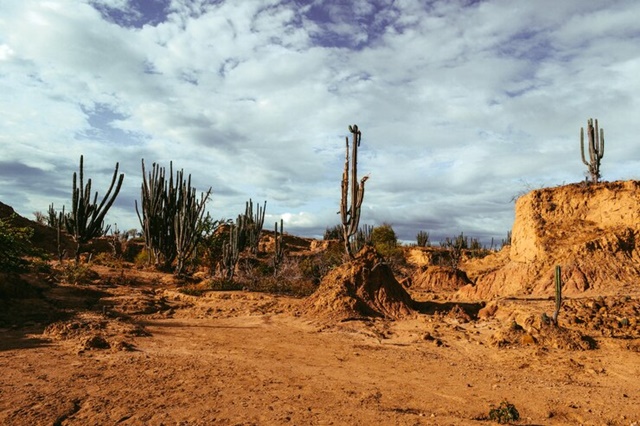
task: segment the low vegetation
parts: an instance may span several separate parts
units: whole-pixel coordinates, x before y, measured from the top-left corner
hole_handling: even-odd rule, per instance
[[[44,254],[33,246],[31,242],[31,238],[33,234],[33,229],[28,227],[18,227],[12,224],[15,215],[4,219],[0,218],[0,272],[13,273],[24,272],[30,267],[34,258],[43,258]]]

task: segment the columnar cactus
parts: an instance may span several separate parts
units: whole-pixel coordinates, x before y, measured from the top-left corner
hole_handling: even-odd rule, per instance
[[[352,134],[352,147],[351,162],[349,155],[349,140],[347,136],[346,141],[346,152],[345,163],[341,185],[341,197],[340,212],[345,248],[346,252],[350,258],[354,258],[354,254],[351,245],[351,239],[358,231],[359,222],[365,187],[365,183],[369,176],[364,176],[358,184],[357,177],[357,151],[361,141],[361,132],[355,123],[353,126],[349,125],[349,130]],[[350,194],[351,200],[350,206],[348,206],[348,200]]]
[[[417,233],[416,237],[417,245],[420,247],[425,247],[429,245],[429,233],[425,231],[422,230]]]
[[[372,245],[372,234],[374,227],[373,225],[368,225],[366,224],[360,227],[356,233],[356,235],[351,244],[352,248],[354,252],[358,252],[366,245]]]
[[[281,218],[280,223],[280,232],[278,232],[278,224],[279,223],[275,222],[275,228],[274,237],[275,243],[273,264],[274,266],[274,275],[276,275],[278,268],[282,261],[284,257],[284,253],[285,245],[283,237],[284,236],[283,231],[283,221]]]
[[[106,194],[99,205],[97,203],[98,193],[96,192],[91,202],[91,180],[90,178],[84,186],[83,165],[83,156],[80,157],[79,176],[74,171],[73,178],[72,201],[72,208],[70,213],[65,218],[65,228],[77,245],[75,256],[76,263],[78,263],[83,246],[94,238],[102,236],[108,231],[109,227],[104,228],[104,219],[106,214],[114,202],[121,188],[125,174],[120,174],[118,179],[118,173],[119,163],[116,163],[111,184]]]
[[[147,176],[143,159],[141,163],[143,180],[141,188],[141,204],[139,210],[137,201],[135,201],[135,208],[141,225],[146,247],[150,254],[150,261],[153,260],[156,266],[168,269],[176,256],[175,245],[174,220],[177,209],[177,187],[174,185],[172,163],[170,163],[169,179],[167,182],[165,168],[153,163],[152,171]]]
[[[178,199],[178,206],[174,221],[174,227],[176,251],[176,264],[175,273],[179,275],[182,274],[186,261],[191,257],[202,236],[200,225],[205,211],[204,207],[211,192],[211,188],[205,193],[202,194],[199,202],[196,197],[196,189],[191,187],[191,177],[190,174],[187,181],[182,180]]]
[[[263,206],[257,205],[257,210],[254,216],[253,211],[253,203],[251,199],[246,203],[245,214],[246,221],[247,243],[252,253],[257,255],[260,237],[264,222],[266,209],[266,199]]]
[[[222,258],[220,263],[222,275],[226,281],[232,281],[237,263],[239,259],[240,250],[239,245],[239,237],[241,233],[238,226],[235,224],[231,224],[229,231],[229,241],[224,243],[223,248]]]
[[[583,162],[588,168],[589,177],[591,182],[597,183],[601,177],[600,172],[600,165],[604,152],[604,130],[598,128],[598,119],[595,120],[595,127],[593,119],[589,119],[587,128],[588,142],[589,162],[586,162],[584,148],[584,128],[581,127],[580,134],[581,157]]]

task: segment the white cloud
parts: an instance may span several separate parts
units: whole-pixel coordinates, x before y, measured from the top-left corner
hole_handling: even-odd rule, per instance
[[[500,238],[512,224],[511,198],[528,185],[540,186],[582,180],[584,169],[579,156],[578,132],[589,117],[599,118],[608,142],[602,169],[606,179],[637,178],[640,149],[633,137],[640,129],[633,111],[638,111],[639,34],[634,18],[640,11],[635,2],[515,2],[492,0],[464,6],[462,1],[425,3],[415,0],[340,3],[318,1],[303,7],[275,0],[248,2],[172,1],[165,10],[155,1],[153,16],[126,0],[95,0],[88,3],[25,0],[0,3],[0,142],[2,149],[0,180],[0,200],[28,215],[34,210],[45,210],[50,202],[63,203],[80,154],[84,152],[86,167],[106,187],[116,161],[128,177],[113,215],[122,228],[138,226],[132,202],[139,195],[140,159],[186,169],[200,190],[213,186],[211,208],[214,217],[235,217],[249,197],[268,200],[268,214],[273,218],[286,216],[287,232],[316,235],[336,222],[347,125],[357,123],[363,131],[359,170],[369,174],[362,223],[392,222],[405,240],[413,239],[418,229],[430,230],[433,238],[462,231]]]

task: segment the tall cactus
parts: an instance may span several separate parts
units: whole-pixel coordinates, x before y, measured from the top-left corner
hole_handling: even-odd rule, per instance
[[[120,174],[118,179],[118,173],[119,163],[116,164],[111,184],[106,194],[98,206],[97,201],[98,195],[97,190],[91,202],[91,178],[84,185],[83,162],[82,154],[80,158],[79,175],[74,172],[73,177],[72,202],[72,207],[71,211],[65,218],[65,228],[77,245],[75,256],[76,263],[79,262],[80,254],[86,243],[97,237],[103,236],[108,230],[110,226],[104,227],[104,219],[106,214],[114,202],[121,188],[125,174]]]
[[[345,250],[349,257],[353,259],[354,255],[351,245],[351,239],[358,231],[359,222],[365,187],[365,183],[369,176],[364,176],[358,184],[357,177],[357,153],[361,140],[361,132],[355,124],[353,126],[349,125],[349,130],[352,134],[352,145],[351,162],[349,155],[349,137],[346,138],[346,150],[345,163],[341,185],[341,197],[340,212],[344,238]],[[348,207],[349,195],[351,196],[351,202]]]
[[[580,134],[581,157],[583,162],[588,168],[589,177],[591,182],[597,183],[601,177],[600,172],[600,166],[604,151],[604,130],[598,128],[598,119],[595,120],[595,127],[593,119],[588,119],[587,131],[588,141],[589,162],[587,162],[585,158],[584,141],[584,128],[581,127]]]
[[[153,260],[156,266],[166,269],[171,265],[176,255],[175,247],[174,220],[177,209],[177,189],[174,184],[172,162],[170,164],[169,178],[167,181],[165,169],[154,162],[151,171],[147,174],[145,168],[144,159],[141,160],[143,181],[141,187],[141,203],[139,208],[137,200],[135,202],[135,207],[141,226],[146,248],[151,255],[149,261]]]
[[[279,267],[284,257],[285,246],[283,228],[283,218],[280,221],[280,232],[278,232],[278,222],[275,222],[274,242],[275,242],[273,263],[274,269],[274,276],[276,276]]]
[[[174,220],[174,228],[176,251],[176,264],[175,273],[178,275],[182,274],[186,262],[192,255],[202,236],[200,225],[205,211],[204,207],[211,193],[211,188],[205,193],[202,194],[199,202],[196,197],[196,189],[191,187],[191,175],[189,175],[187,181],[181,180],[178,198],[178,202],[176,214]]]
[[[221,262],[220,263],[221,271],[224,278],[228,282],[232,280],[235,272],[235,269],[239,259],[240,250],[239,245],[239,238],[241,233],[237,224],[230,224],[229,233],[229,241],[225,242],[223,246]]]
[[[259,244],[260,236],[263,228],[266,209],[266,199],[262,208],[258,203],[255,215],[253,212],[253,203],[251,199],[246,203],[245,213],[244,215],[246,222],[246,244],[249,246],[252,253],[257,255]],[[241,250],[245,248],[242,246]]]

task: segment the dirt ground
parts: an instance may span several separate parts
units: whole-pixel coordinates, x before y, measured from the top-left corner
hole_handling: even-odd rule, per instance
[[[563,336],[546,333],[536,321],[542,312],[553,311],[552,299],[501,299],[488,304],[449,302],[446,295],[412,293],[413,299],[423,301],[416,313],[400,320],[371,319],[324,323],[304,314],[302,299],[241,291],[207,293],[189,297],[153,274],[121,283],[101,271],[101,279],[85,286],[57,285],[42,289],[39,298],[22,297],[20,306],[4,305],[2,309],[19,309],[27,315],[20,324],[5,323],[0,333],[0,424],[7,425],[447,425],[491,424],[488,411],[506,400],[518,409],[521,425],[640,425],[640,331],[636,321],[640,306],[639,298],[577,299],[567,301],[560,316]],[[53,307],[59,317],[51,318]]]

